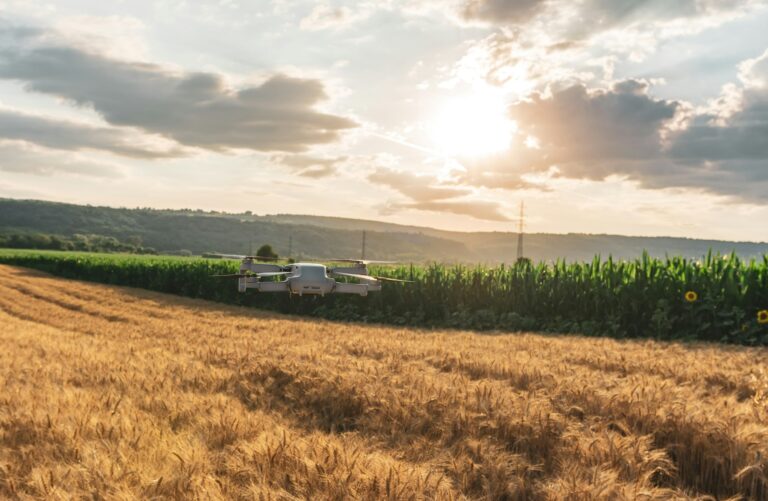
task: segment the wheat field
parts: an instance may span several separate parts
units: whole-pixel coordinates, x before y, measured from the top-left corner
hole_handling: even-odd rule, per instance
[[[302,319],[139,290],[59,279],[27,269],[0,266],[0,499],[486,499],[768,499],[768,349],[700,344],[690,345],[527,334],[487,334],[395,328]]]

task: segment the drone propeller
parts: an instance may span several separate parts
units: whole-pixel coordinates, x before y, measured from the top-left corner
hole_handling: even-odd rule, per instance
[[[242,260],[246,259],[258,261],[278,261],[286,258],[272,257],[250,256],[245,255],[231,254],[209,253],[207,257],[214,257],[224,259],[237,259]]]
[[[374,280],[394,282],[403,283],[413,283],[413,281],[392,278],[367,275],[363,275],[347,273],[339,272],[331,272],[336,275],[364,280]]]
[[[287,275],[291,272],[266,272],[264,273],[249,273],[245,274],[241,273],[233,274],[228,274],[212,275],[212,277],[225,278],[246,278],[250,277],[253,278],[272,277],[276,276]]]
[[[402,283],[414,283],[414,281],[408,280],[398,279],[386,277],[374,276],[375,279],[381,281],[393,282]]]
[[[247,256],[242,255],[230,254],[212,253],[208,253],[203,257],[209,257],[223,259],[243,259]]]
[[[277,261],[284,260],[287,258],[273,257],[251,256],[241,256],[242,259],[247,259],[259,261]]]
[[[365,265],[370,264],[396,264],[396,261],[369,260],[361,259],[349,259],[344,258],[340,259],[328,259],[327,262],[340,262],[361,264]]]

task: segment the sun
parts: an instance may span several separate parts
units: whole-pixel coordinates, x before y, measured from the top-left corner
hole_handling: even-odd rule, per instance
[[[489,90],[455,98],[447,102],[439,111],[430,130],[435,147],[442,153],[452,156],[465,156],[476,157],[496,153],[509,147],[517,124],[508,118],[506,104],[501,94]]]

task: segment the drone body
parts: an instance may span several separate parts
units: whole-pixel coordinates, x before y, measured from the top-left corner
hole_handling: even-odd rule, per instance
[[[370,292],[381,291],[383,281],[408,282],[404,280],[372,276],[368,274],[367,264],[374,262],[362,260],[333,260],[337,262],[349,262],[352,266],[346,266],[329,268],[322,264],[301,262],[285,265],[257,262],[263,258],[245,256],[220,255],[221,257],[242,258],[239,274],[224,275],[226,277],[238,277],[238,292],[245,292],[249,289],[265,292],[286,292],[299,295],[354,294],[365,296]],[[356,283],[336,281],[340,277],[356,279]],[[262,280],[275,277],[284,277],[282,281]]]

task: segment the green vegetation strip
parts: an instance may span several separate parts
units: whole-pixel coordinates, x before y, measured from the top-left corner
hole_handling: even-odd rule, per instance
[[[709,256],[700,262],[677,258],[658,260],[646,256],[634,261],[595,260],[586,263],[522,264],[507,267],[461,266],[386,266],[372,269],[372,274],[414,280],[412,284],[386,284],[382,292],[363,297],[335,295],[324,297],[292,297],[286,294],[237,293],[235,281],[214,278],[210,275],[237,272],[238,261],[176,257],[41,251],[0,250],[0,263],[34,268],[59,276],[135,287],[234,304],[331,319],[376,322],[400,325],[448,327],[488,330],[531,330],[620,337],[715,341],[753,345],[768,345],[768,255],[760,261],[744,261],[735,256]]]

